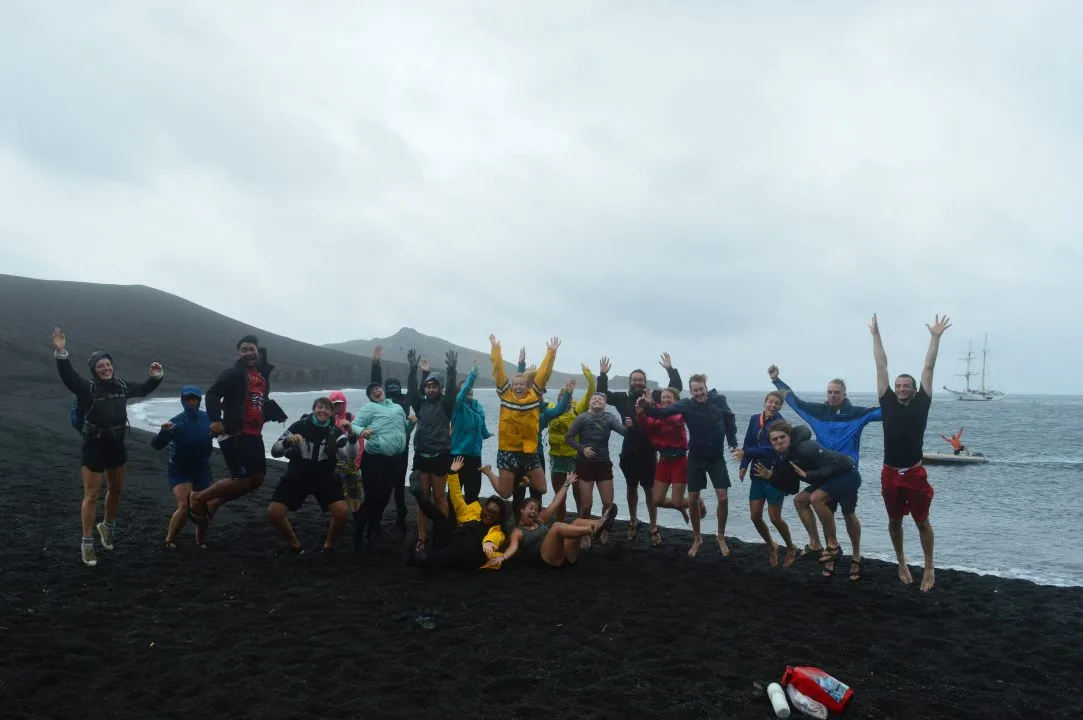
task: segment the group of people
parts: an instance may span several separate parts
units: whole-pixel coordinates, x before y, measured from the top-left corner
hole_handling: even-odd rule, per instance
[[[366,403],[353,415],[341,391],[320,398],[273,443],[271,454],[289,461],[268,508],[268,519],[293,553],[304,552],[288,516],[312,496],[331,519],[321,550],[331,552],[352,514],[355,549],[363,553],[378,541],[385,508],[395,498],[399,531],[406,531],[405,480],[418,506],[416,536],[405,552],[408,564],[431,568],[496,569],[518,557],[529,566],[558,567],[572,563],[595,541],[606,543],[617,513],[610,439],[613,432],[623,435],[618,463],[626,482],[629,541],[637,538],[639,490],[644,493],[651,546],[664,542],[657,521],[658,508],[675,509],[693,526],[689,558],[699,555],[708,478],[717,498],[717,542],[722,556],[731,554],[725,536],[730,484],[727,455],[738,463],[738,479],[749,479],[750,519],[767,544],[769,564],[777,567],[781,550],[763,519],[763,506],[786,548],[781,564],[788,568],[801,556],[816,556],[825,577],[832,577],[842,553],[834,519],[840,506],[852,548],[848,579],[861,580],[861,525],[856,513],[861,477],[857,469],[862,428],[881,421],[885,438],[881,486],[901,582],[912,582],[903,546],[902,517],[914,517],[924,554],[923,592],[934,587],[933,530],[928,518],[933,492],[921,461],[939,339],[950,325],[947,317],[935,319],[920,381],[904,373],[889,387],[887,361],[875,314],[871,322],[879,407],[856,407],[847,398],[844,380],[830,380],[823,404],[800,400],[781,379],[776,365],[767,370],[776,389],[766,394],[762,412],[752,415],[740,445],[734,413],[702,373],[689,377],[689,398],[668,353],[658,361],[667,374],[666,386],[651,391],[644,370],[631,371],[627,391],[608,390],[609,358],[602,358],[597,379],[584,364],[587,392],[574,401],[574,380],[562,387],[554,403],[544,398],[561,341],[552,337],[538,366],[527,368],[525,350],[520,350],[516,375],[507,376],[500,341],[490,335],[492,372],[499,401],[496,471],[481,462],[483,443],[492,437],[482,406],[472,395],[481,368],[476,360],[464,381],[457,382],[457,354],[447,352],[443,376],[411,350],[407,378],[382,380],[381,347],[374,352]],[[186,520],[196,525],[196,544],[205,548],[208,527],[219,508],[260,488],[266,475],[264,424],[288,420],[270,396],[271,366],[256,337],[249,335],[237,342],[238,359],[206,390],[186,385],[181,392],[182,412],[163,425],[151,445],[169,450],[167,475],[177,506],[170,519],[164,544],[173,549]],[[128,383],[115,376],[111,355],[98,351],[90,357],[88,378],[72,369],[64,335],[56,328],[51,336],[60,377],[76,397],[72,417],[83,438],[82,560],[96,566],[95,528],[103,549],[113,550],[117,508],[124,481],[127,398],[148,396],[162,381],[164,369],[154,362],[144,383]],[[780,511],[789,494],[810,540],[799,552]],[[217,438],[230,476],[212,482],[210,460],[213,438]],[[95,525],[97,501],[103,479],[107,488],[104,520]],[[487,476],[496,494],[480,499],[481,475]],[[786,404],[806,425],[792,425],[780,412]],[[547,431],[549,443],[549,484],[542,437]],[[592,515],[596,486],[602,507],[599,516]],[[550,485],[555,494],[547,506],[541,501]],[[569,522],[568,496],[577,503]]]

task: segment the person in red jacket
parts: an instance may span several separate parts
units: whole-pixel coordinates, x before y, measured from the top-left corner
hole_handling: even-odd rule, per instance
[[[687,456],[688,438],[683,415],[675,415],[664,418],[652,418],[644,413],[645,402],[638,402],[636,408],[639,424],[649,443],[659,454],[654,476],[653,499],[656,506],[679,510],[685,522],[689,523],[688,502],[685,496],[687,485]],[[681,392],[674,388],[664,388],[660,394],[660,407],[669,407],[678,401]],[[656,524],[650,528],[652,546],[659,546],[663,540]],[[672,487],[672,497],[666,497]]]

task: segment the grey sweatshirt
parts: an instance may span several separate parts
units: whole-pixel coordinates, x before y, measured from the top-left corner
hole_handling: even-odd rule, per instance
[[[609,446],[611,434],[614,430],[622,435],[626,435],[627,429],[619,419],[611,413],[605,412],[594,414],[588,410],[575,418],[566,435],[566,440],[569,446],[577,450],[577,459],[586,460],[592,462],[610,461]],[[595,451],[595,458],[587,458],[583,453],[583,449],[589,447]]]

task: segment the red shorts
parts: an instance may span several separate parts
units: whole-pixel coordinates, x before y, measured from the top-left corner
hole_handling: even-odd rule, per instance
[[[655,478],[655,483],[666,484],[687,484],[687,473],[688,461],[687,456],[681,456],[677,457],[660,457],[656,465]]]
[[[934,495],[934,490],[928,482],[926,469],[920,465],[902,470],[884,465],[882,469],[881,477],[882,493],[888,517],[892,519],[900,519],[909,513],[916,521],[926,521]]]

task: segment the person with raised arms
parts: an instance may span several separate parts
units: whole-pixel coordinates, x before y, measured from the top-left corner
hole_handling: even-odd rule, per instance
[[[543,412],[542,423],[546,422],[546,413],[554,413],[553,417],[547,421],[550,459],[550,482],[554,493],[566,483],[568,474],[575,471],[577,450],[567,443],[566,436],[571,425],[578,416],[589,409],[590,398],[594,394],[596,386],[594,375],[584,363],[580,365],[587,384],[586,392],[578,401],[572,402],[575,380],[570,381],[565,387],[567,404],[562,406],[560,397],[557,404],[550,403]],[[555,506],[554,517],[558,522],[565,522],[567,511],[566,500]],[[542,452],[541,445],[538,452]]]
[[[396,457],[394,482],[392,492],[396,507],[396,517],[395,528],[405,536],[406,530],[407,507],[405,500],[405,490],[407,477],[409,473],[409,440],[414,428],[412,423],[407,430],[406,444],[400,454]],[[386,397],[402,407],[406,416],[413,415],[407,395],[403,390],[402,382],[397,378],[389,378],[385,385],[383,381],[382,364],[383,347],[378,344],[373,351],[370,373],[370,386],[373,384],[383,386]],[[413,348],[406,353],[410,378],[415,376],[417,364],[417,353]],[[390,498],[383,499],[378,510],[373,509],[374,517],[378,514],[381,520]]]
[[[126,403],[129,398],[146,397],[160,385],[164,376],[162,365],[155,361],[149,365],[149,378],[139,383],[126,382],[115,375],[112,356],[103,350],[92,353],[88,361],[89,378],[82,377],[72,367],[66,345],[66,335],[58,328],[54,328],[51,335],[53,354],[62,383],[76,396],[72,420],[82,437],[82,455],[81,472],[83,484],[83,497],[80,511],[82,536],[80,545],[82,562],[90,568],[97,565],[93,533],[96,528],[103,548],[112,551],[115,546],[116,519],[126,475],[127,457],[125,442],[128,426]],[[95,526],[97,505],[103,479],[107,488],[105,500],[103,521]]]
[[[657,454],[637,423],[636,401],[645,394],[649,394],[647,386],[647,374],[641,369],[635,369],[629,375],[629,388],[627,392],[610,391],[608,387],[608,374],[612,367],[609,357],[603,357],[600,362],[600,372],[598,378],[598,391],[604,393],[607,403],[616,409],[622,421],[633,420],[629,430],[624,438],[619,458],[619,465],[626,482],[626,495],[629,511],[628,540],[635,540],[639,525],[637,514],[639,487],[643,488],[651,528],[657,528],[657,509],[654,502],[653,485],[656,472]],[[668,379],[667,386],[679,391],[683,390],[683,384],[679,373],[672,365],[669,353],[662,353],[658,364],[667,371]],[[652,397],[655,403],[660,400],[660,391],[655,391]]]
[[[539,457],[538,444],[543,392],[552,372],[560,340],[554,336],[547,344],[547,350],[537,371],[532,378],[521,372],[509,379],[505,369],[500,343],[494,335],[490,335],[492,370],[500,403],[497,463],[499,474],[495,491],[505,499],[512,497],[517,477],[525,476],[533,494],[543,495],[546,488],[545,477]]]
[[[689,523],[688,502],[686,497],[688,460],[687,456],[688,442],[686,426],[682,415],[674,415],[661,419],[651,417],[645,413],[646,403],[641,397],[636,404],[639,423],[648,440],[659,454],[653,489],[653,500],[656,507],[674,509],[681,513],[685,523]],[[672,407],[680,398],[680,392],[674,388],[666,388],[660,391],[659,407]],[[650,528],[651,545],[656,547],[662,544],[661,533],[656,524]],[[671,487],[672,498],[666,498]],[[701,509],[702,518],[706,508]]]
[[[210,432],[210,419],[206,412],[200,409],[203,394],[200,388],[193,386],[183,386],[181,393],[182,412],[161,425],[160,432],[151,440],[151,446],[158,451],[168,446],[167,478],[177,506],[170,519],[164,544],[167,549],[176,549],[176,538],[188,519],[187,510],[187,496],[194,490],[201,490],[210,486],[212,479],[210,460],[213,444]],[[195,542],[198,547],[206,549],[206,527],[197,526]]]
[[[565,434],[565,443],[577,451],[575,475],[579,478],[578,489],[579,494],[578,503],[580,519],[589,521],[593,502],[594,486],[598,487],[604,515],[610,512],[616,513],[613,484],[613,465],[610,458],[609,445],[612,431],[625,436],[632,422],[629,417],[622,422],[613,414],[606,411],[606,395],[596,391],[589,399],[587,411],[577,416]],[[608,527],[601,539],[603,544],[607,543]]]
[[[934,369],[941,336],[950,326],[949,317],[936,315],[933,325],[926,325],[931,335],[919,386],[912,375],[902,374],[895,379],[893,391],[889,386],[888,363],[875,313],[869,326],[872,336],[879,402],[883,413],[884,463],[881,474],[882,493],[889,520],[889,532],[897,557],[899,578],[905,585],[913,582],[904,550],[902,519],[907,513],[912,516],[917,527],[924,556],[924,569],[920,589],[926,593],[935,585],[935,572],[933,563],[934,533],[928,518],[934,493],[922,463],[924,438],[931,401]]]
[[[762,517],[764,505],[767,504],[769,517],[788,547],[783,566],[788,567],[794,563],[796,554],[789,528],[781,513],[786,494],[769,482],[754,475],[750,482],[749,503],[751,520],[769,548],[769,566],[776,567],[778,563],[778,547]],[[751,416],[742,447],[734,452],[739,462],[739,477],[743,480],[752,461],[766,462],[776,452],[769,438],[770,427],[784,420],[779,411],[783,403],[783,393],[771,390],[765,397],[762,412]]]
[[[557,503],[562,502],[570,486],[574,486],[577,480],[575,473],[569,473],[567,483],[558,490],[552,503],[543,509],[540,500],[533,498],[525,500],[519,512],[518,524],[510,533],[508,545],[503,554],[490,559],[486,566],[500,567],[521,553],[528,566],[547,569],[577,564],[584,536],[597,537],[601,532],[609,530],[617,513],[615,504],[610,504],[599,520],[577,518],[571,523],[553,522]]]
[[[707,375],[697,374],[688,379],[691,396],[666,407],[657,406],[649,393],[643,395],[645,406],[644,412],[650,417],[659,419],[681,414],[689,431],[688,460],[689,507],[698,507],[701,492],[706,489],[708,476],[715,490],[718,502],[716,538],[722,555],[726,558],[731,554],[724,534],[728,515],[728,490],[730,484],[723,444],[728,441],[731,451],[737,448],[735,416],[729,407],[725,396],[707,388]],[[702,513],[692,512],[693,541],[687,556],[696,557],[702,543],[700,529]]]
[[[775,387],[783,393],[786,404],[803,420],[809,424],[817,439],[826,449],[844,453],[853,459],[856,467],[859,463],[860,442],[863,429],[868,423],[881,421],[882,412],[879,407],[854,406],[846,396],[846,382],[839,377],[828,382],[825,402],[817,403],[801,400],[779,376],[779,368],[772,364],[768,369],[768,374]],[[811,507],[811,496],[815,488],[810,487],[798,493],[794,499],[794,505],[809,537],[809,542],[801,552],[800,557],[821,553],[823,548],[816,522],[816,517]],[[855,549],[860,547],[861,525],[855,513],[844,515],[848,535]]]
[[[431,492],[435,503],[447,517],[449,509],[446,494],[446,478],[451,462],[451,421],[454,411],[455,399],[457,352],[449,350],[445,355],[446,369],[446,380],[435,373],[431,373],[428,360],[421,360],[418,367],[421,371],[420,391],[414,372],[410,375],[408,393],[410,404],[417,418],[417,434],[414,439],[414,454],[413,469],[419,472],[422,492],[426,497]],[[427,541],[427,530],[424,516],[419,514],[417,548],[422,551]]]
[[[463,466],[457,474],[466,503],[474,503],[480,494],[482,461],[481,457],[483,442],[491,437],[486,421],[485,408],[473,397],[473,389],[480,371],[479,362],[475,360],[465,381],[458,386],[452,418],[452,456],[463,458]]]

